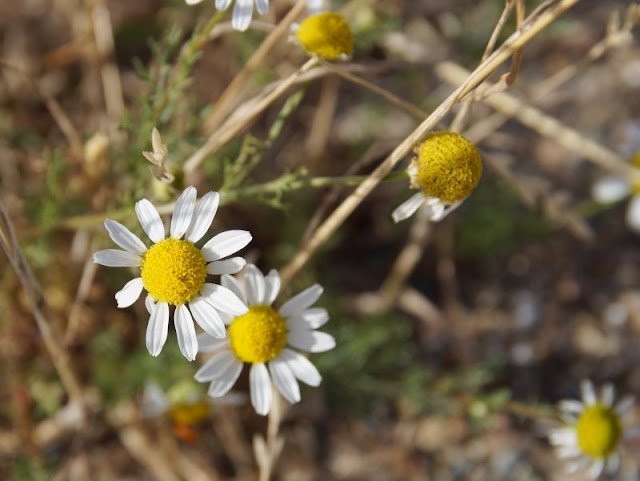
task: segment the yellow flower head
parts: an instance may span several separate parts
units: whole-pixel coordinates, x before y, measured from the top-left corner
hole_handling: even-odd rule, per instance
[[[578,444],[582,452],[589,457],[597,459],[607,457],[616,451],[622,438],[623,430],[619,414],[611,407],[597,403],[584,409],[579,417],[575,428]]]
[[[421,189],[425,196],[436,198],[447,203],[453,203],[461,201],[470,195],[479,182],[482,172],[482,162],[478,151],[474,145],[459,134],[447,131],[432,133],[415,151],[417,155],[412,161],[408,169],[412,182],[412,187]]]
[[[250,307],[247,313],[235,319],[229,328],[229,335],[231,347],[236,356],[244,362],[253,363],[263,363],[271,360],[279,356],[287,341],[287,332],[285,320],[275,309],[268,305],[255,305]]]
[[[300,24],[296,33],[296,37],[303,49],[309,53],[327,60],[342,60],[350,57],[353,52],[353,39],[351,31],[345,19],[340,14],[329,12],[326,12],[309,16]]]

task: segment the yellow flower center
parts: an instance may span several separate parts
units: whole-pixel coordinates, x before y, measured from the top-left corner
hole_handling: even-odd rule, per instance
[[[342,16],[336,13],[326,12],[307,17],[300,25],[296,33],[297,39],[303,48],[308,52],[316,55],[327,60],[336,60],[343,59],[352,55],[353,51],[353,40],[351,31],[347,23]]]
[[[169,238],[155,244],[145,253],[141,269],[141,275],[144,287],[155,300],[175,305],[181,305],[191,300],[203,287],[207,273],[205,260],[200,251],[190,241]]]
[[[575,428],[579,447],[584,454],[592,458],[604,458],[615,452],[622,437],[623,431],[619,416],[614,409],[600,404],[595,404],[584,409],[579,418]]]
[[[416,148],[417,157],[413,159],[409,169],[413,187],[422,189],[425,195],[437,198],[447,203],[452,203],[466,199],[477,185],[482,173],[482,162],[478,151],[473,144],[457,133],[444,131],[431,134],[423,143]]]
[[[251,307],[247,313],[234,319],[230,326],[228,331],[231,347],[236,356],[241,360],[248,363],[264,363],[277,357],[286,345],[287,333],[285,320],[275,309],[267,305],[256,305]]]
[[[209,418],[211,411],[211,406],[209,402],[203,401],[192,403],[182,402],[184,403],[178,403],[172,406],[169,411],[170,418],[176,423],[189,426],[195,425]]]

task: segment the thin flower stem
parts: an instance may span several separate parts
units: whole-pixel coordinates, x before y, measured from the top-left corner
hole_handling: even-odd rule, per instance
[[[569,8],[580,1],[578,0],[545,1],[524,21],[520,29],[515,32],[491,55],[474,70],[463,84],[459,87],[392,152],[351,195],[340,204],[318,228],[310,239],[281,271],[281,277],[283,285],[291,280],[310,258],[328,239],[380,182],[410,151],[421,138],[449,113],[455,104],[475,89],[504,62]]]
[[[273,400],[268,417],[267,433],[265,447],[265,454],[262,460],[259,464],[259,481],[269,481],[273,472],[276,463],[282,450],[284,440],[279,433],[281,422],[287,409],[282,398],[276,389],[274,389]]]

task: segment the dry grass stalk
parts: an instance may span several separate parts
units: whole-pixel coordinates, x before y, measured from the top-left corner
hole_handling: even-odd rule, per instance
[[[498,49],[476,68],[458,88],[394,150],[344,202],[333,211],[325,221],[315,232],[313,236],[281,271],[282,282],[287,283],[304,265],[320,246],[324,244],[336,230],[365,198],[369,195],[378,184],[410,151],[413,147],[429,130],[433,129],[444,116],[448,114],[456,103],[466,95],[474,90],[506,60],[564,12],[580,0],[551,0],[544,3],[523,22],[522,27],[508,38]]]

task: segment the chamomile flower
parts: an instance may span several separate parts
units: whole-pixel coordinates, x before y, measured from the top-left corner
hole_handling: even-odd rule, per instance
[[[320,14],[311,15],[304,19],[299,25],[295,26],[295,35],[296,39],[302,48],[308,53],[330,61],[349,59],[353,53],[353,37],[349,26],[345,20],[340,14],[331,12],[318,13]]]
[[[597,479],[605,469],[609,472],[615,472],[619,467],[621,445],[624,440],[630,436],[631,431],[626,429],[624,419],[633,406],[633,397],[623,397],[618,403],[614,404],[614,388],[611,384],[604,385],[598,398],[591,381],[583,381],[581,385],[582,401],[572,400],[565,400],[560,403],[560,409],[566,426],[551,430],[549,437],[550,443],[556,447],[557,456],[570,460],[567,467],[570,472],[587,469],[590,479]]]
[[[411,216],[421,207],[429,209],[430,213],[429,219],[435,222],[440,220],[460,205],[471,193],[479,182],[482,172],[482,162],[478,151],[473,144],[457,133],[446,131],[433,133],[421,144],[415,149],[416,157],[411,161],[408,170],[412,188],[422,190],[393,210],[392,217],[396,223]]]
[[[253,15],[253,10],[254,0],[235,0],[232,16],[232,27],[237,30],[243,31],[247,29],[251,22]],[[269,0],[255,0],[255,7],[262,16],[268,12],[269,4]],[[307,0],[307,9],[311,12],[315,12],[321,9],[323,5],[323,0]],[[233,0],[216,0],[215,5],[218,10],[224,10],[228,9]],[[192,5],[199,4],[203,0],[184,0],[187,4]]]
[[[280,393],[292,404],[300,401],[300,391],[297,379],[311,386],[318,386],[322,380],[319,372],[307,358],[292,348],[308,352],[324,352],[335,347],[335,339],[327,333],[315,331],[329,320],[327,309],[311,307],[322,294],[323,288],[316,284],[303,291],[287,301],[277,310],[271,307],[280,290],[280,275],[273,269],[266,277],[256,266],[248,265],[245,270],[244,286],[230,275],[222,275],[222,284],[234,292],[250,307],[246,314],[228,317],[228,339],[217,339],[205,334],[199,337],[202,352],[216,352],[196,373],[195,378],[201,382],[211,382],[208,393],[213,397],[221,396],[229,391],[241,373],[244,363],[251,364],[249,376],[251,402],[258,414],[264,415],[269,412],[272,402],[272,380]]]
[[[627,197],[631,197],[628,204],[626,214],[626,222],[630,229],[637,233],[640,233],[640,185],[631,182],[625,178],[617,175],[608,175],[599,180],[593,185],[592,192],[592,197],[598,202],[605,204],[615,203]],[[640,168],[640,149],[634,155],[631,160],[632,165],[637,168]]]
[[[152,356],[158,356],[167,340],[170,306],[175,306],[173,317],[180,350],[189,361],[194,360],[199,348],[194,326],[194,319],[208,334],[222,339],[226,335],[225,326],[219,314],[242,315],[248,311],[245,305],[230,289],[206,281],[207,274],[216,275],[236,273],[246,264],[242,257],[224,258],[244,248],[252,239],[249,232],[241,230],[225,231],[213,237],[199,250],[195,245],[206,233],[216,213],[219,203],[219,193],[210,191],[195,206],[197,193],[195,188],[187,187],[176,202],[171,221],[170,236],[166,237],[165,228],[157,210],[146,198],[136,203],[135,210],[144,231],[154,244],[149,248],[135,235],[120,223],[109,219],[105,220],[105,226],[112,240],[124,250],[108,249],[96,252],[93,257],[94,262],[109,267],[132,267],[140,269],[140,275],[127,283],[115,296],[119,308],[129,307],[138,299],[144,288],[148,293],[146,303],[150,316],[146,334],[146,346]]]

